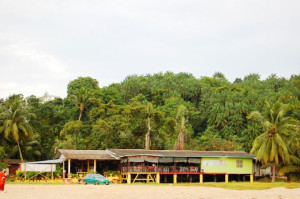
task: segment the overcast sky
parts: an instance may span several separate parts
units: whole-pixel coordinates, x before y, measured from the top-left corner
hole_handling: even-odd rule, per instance
[[[241,78],[251,73],[260,73],[262,80],[272,73],[288,78],[293,74],[299,74],[300,70],[300,0],[156,0],[25,0],[0,0],[0,98],[5,98],[12,94],[21,93],[25,96],[33,95],[42,96],[46,91],[51,95],[65,97],[68,83],[79,76],[91,76],[99,81],[100,87],[107,86],[112,83],[121,81],[130,74],[143,74],[169,71],[176,72],[188,72],[197,77],[206,76],[212,76],[214,72],[221,71],[231,82],[237,77]]]

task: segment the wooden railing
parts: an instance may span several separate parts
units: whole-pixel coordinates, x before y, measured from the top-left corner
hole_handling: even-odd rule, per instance
[[[126,167],[122,167],[122,173],[129,172],[160,172],[164,173],[173,172],[183,173],[190,172],[196,172],[194,173],[200,172],[200,167],[188,166],[175,166],[177,167],[171,166],[143,166],[145,167],[139,166],[130,166],[129,168],[125,166]]]

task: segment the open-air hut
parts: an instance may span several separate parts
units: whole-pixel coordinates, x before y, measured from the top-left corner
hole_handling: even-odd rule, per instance
[[[67,176],[70,178],[72,173],[75,174],[81,173],[84,174],[88,172],[93,172],[102,173],[109,170],[119,170],[119,158],[113,155],[106,150],[70,150],[58,149],[56,155],[55,154],[55,159],[60,159],[64,160],[62,162],[63,170],[66,171]]]
[[[208,151],[176,150],[154,150],[132,149],[119,149],[97,150],[65,150],[59,149],[56,154],[55,158],[63,160],[63,168],[71,178],[71,174],[91,172],[103,173],[106,171],[119,171],[122,177],[121,181],[131,183],[139,181],[160,183],[161,182],[172,183],[183,182],[195,182],[220,181],[227,182],[232,180],[239,181],[253,181],[253,162],[254,156],[242,151]]]

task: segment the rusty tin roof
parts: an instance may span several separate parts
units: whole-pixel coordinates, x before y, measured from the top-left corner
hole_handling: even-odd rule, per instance
[[[243,151],[204,151],[184,150],[153,150],[133,149],[109,149],[115,156],[120,157],[134,156],[145,155],[151,156],[172,157],[227,157],[246,158],[253,158],[256,156],[250,154]]]
[[[115,156],[110,152],[106,150],[72,150],[58,149],[56,155],[55,154],[55,159],[57,159],[61,157],[62,154],[64,158],[65,159],[69,159],[86,160],[95,160],[93,159],[100,160],[118,160],[119,158]]]

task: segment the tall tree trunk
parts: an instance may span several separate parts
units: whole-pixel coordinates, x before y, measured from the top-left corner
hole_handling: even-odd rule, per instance
[[[80,114],[78,120],[81,121],[82,114],[83,110],[80,110]]]
[[[145,135],[145,150],[150,150],[149,141],[149,132],[150,134],[149,129]]]
[[[82,114],[84,107],[81,103],[80,108],[80,114],[78,120],[81,121]],[[77,144],[78,146],[77,140],[78,136],[78,132],[76,132],[75,135],[75,148],[77,151]]]
[[[75,148],[77,151],[77,144],[78,132],[76,132],[75,135]]]
[[[176,150],[184,150],[184,130],[182,127],[180,130],[180,134],[179,132],[177,143]]]
[[[17,141],[19,152],[19,153],[21,160],[22,164],[24,162],[23,159],[22,153],[20,147],[19,141]]]
[[[145,136],[145,150],[150,150],[150,137],[151,125],[151,121],[149,117],[148,118],[148,123],[147,127],[148,125],[148,130]]]
[[[274,163],[272,166],[273,171],[272,174],[272,182],[275,182],[275,174],[276,172],[275,171],[276,167]]]

